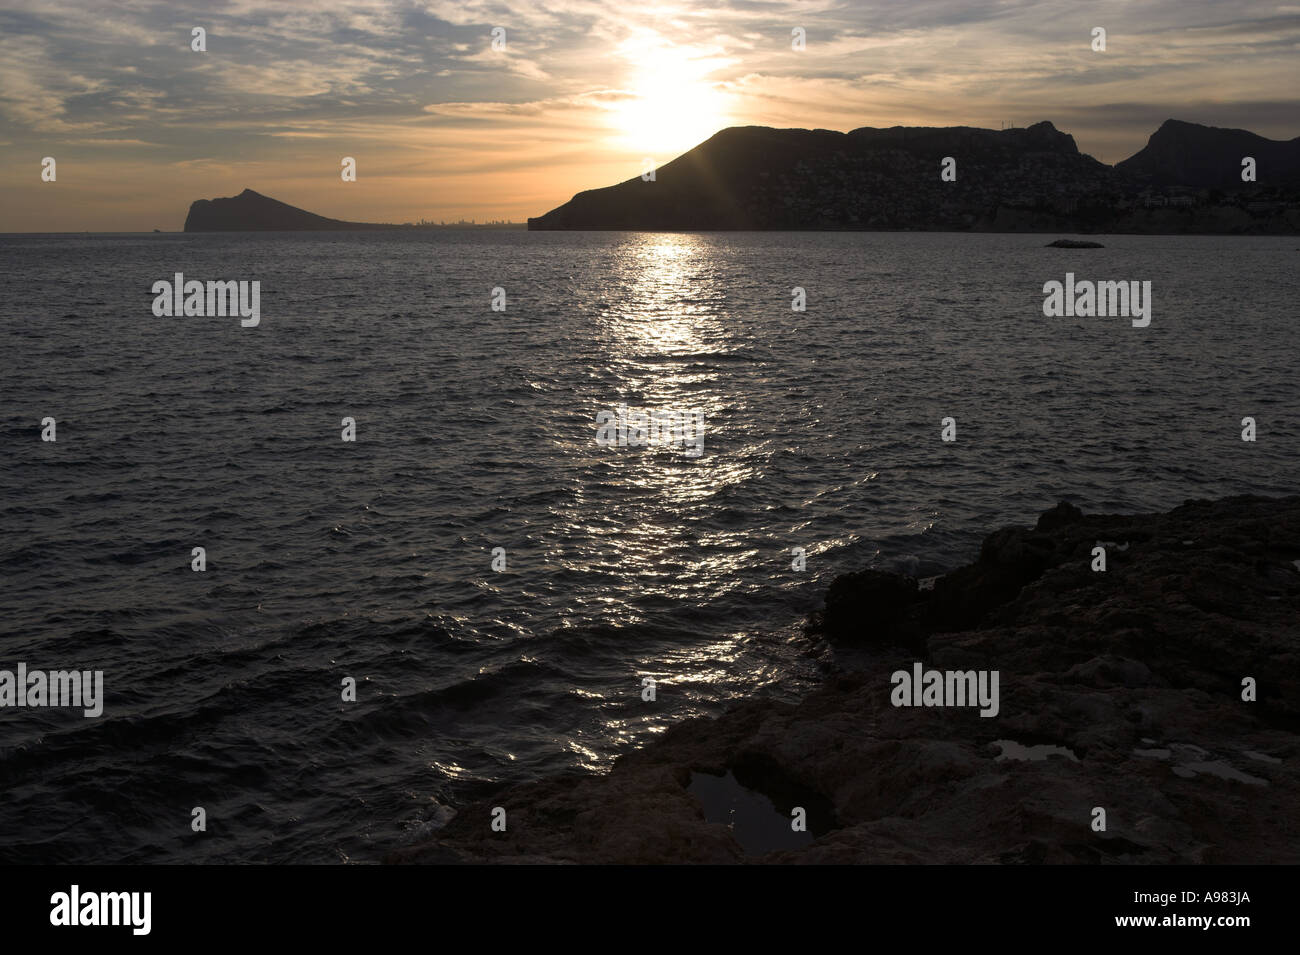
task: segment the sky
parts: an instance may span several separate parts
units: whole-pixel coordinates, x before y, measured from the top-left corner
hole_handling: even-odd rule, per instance
[[[850,129],[866,126],[1025,126],[1046,119],[1074,137],[1080,149],[1110,164],[1133,154],[1165,118],[1247,129],[1278,140],[1300,135],[1300,0],[1291,4],[1213,0],[711,0],[707,2],[628,0],[305,0],[298,2],[0,0],[0,232],[178,230],[193,199],[235,195],[247,187],[325,216],[366,221],[526,219],[544,213],[579,192],[639,176],[647,158],[661,165],[728,125]],[[342,157],[356,159],[356,182],[341,179]],[[43,158],[55,158],[55,182],[41,181]],[[1095,26],[1106,29],[1106,51],[1092,50]],[[206,51],[191,49],[196,26],[206,31]]]

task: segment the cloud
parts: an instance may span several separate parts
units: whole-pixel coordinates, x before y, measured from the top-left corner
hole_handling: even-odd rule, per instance
[[[472,183],[475,161],[482,165],[481,195],[546,195],[545,203],[563,202],[571,185],[598,186],[637,149],[636,125],[693,135],[699,122],[829,127],[1054,122],[1074,135],[1081,148],[1113,161],[1138,149],[1161,119],[1171,116],[1248,128],[1278,138],[1296,136],[1295,54],[1300,45],[1300,7],[1199,0],[1101,0],[1081,7],[1073,0],[676,0],[644,5],[607,0],[315,0],[310,4],[261,0],[114,0],[93,6],[41,0],[0,0],[0,113],[15,151],[45,155],[64,147],[124,174],[152,184],[158,162],[173,170],[277,168],[284,178],[337,167],[338,157],[367,149],[366,176]],[[509,167],[534,168],[536,186],[505,185],[491,177]],[[1106,53],[1090,50],[1090,30],[1099,24],[1109,31]],[[208,52],[189,49],[193,26],[207,30]],[[491,29],[506,28],[506,50],[491,50]],[[807,49],[791,49],[792,28],[806,30]]]

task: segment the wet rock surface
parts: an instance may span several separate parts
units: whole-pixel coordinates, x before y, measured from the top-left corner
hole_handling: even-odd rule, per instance
[[[869,570],[839,577],[809,625],[809,640],[826,647],[870,648],[869,662],[857,671],[838,673],[797,705],[752,701],[713,719],[688,719],[600,776],[565,776],[512,786],[465,807],[427,842],[393,850],[387,862],[710,863],[1296,863],[1300,856],[1300,498],[1240,498],[1188,502],[1164,515],[1084,515],[1065,502],[1043,514],[1033,528],[1005,528],[987,536],[977,560],[920,589],[916,579]],[[696,773],[724,776],[772,803],[771,825],[787,825],[795,806],[804,807],[813,838],[795,848],[754,851],[754,846],[792,844],[747,836],[745,845],[690,789]],[[942,671],[998,670],[1001,701],[997,717],[981,717],[977,706],[893,706],[890,675],[917,662]],[[507,832],[489,826],[493,806],[507,809]],[[1093,831],[1094,808],[1105,809],[1106,831]],[[1106,547],[1106,571],[1093,571],[1098,545]],[[1255,702],[1243,701],[1243,679],[1255,680]]]

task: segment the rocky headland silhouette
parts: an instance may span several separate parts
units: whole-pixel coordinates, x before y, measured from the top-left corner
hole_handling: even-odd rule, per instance
[[[1169,119],[1139,153],[1111,167],[1079,151],[1073,138],[1047,122],[1011,129],[900,127],[848,131],[731,127],[655,170],[653,180],[643,175],[609,187],[581,192],[559,207],[527,222],[531,230],[935,230],[939,231],[1288,234],[1300,232],[1300,138],[1277,142],[1244,130],[1213,128]],[[1241,181],[1244,157],[1253,158],[1255,182]],[[947,180],[940,177],[945,158],[956,161]]]
[[[183,232],[263,231],[360,231],[434,229],[483,229],[522,228],[522,224],[503,222],[468,222],[370,223],[334,219],[315,214],[246,188],[237,196],[193,201],[188,213]]]
[[[1168,119],[1137,154],[1111,167],[1079,151],[1073,138],[1046,121],[1024,128],[924,127],[862,128],[846,133],[824,130],[730,127],[655,170],[652,179],[640,176],[612,186],[582,192],[554,210],[526,221],[529,230],[727,231],[732,230],[960,231],[1186,234],[1300,234],[1300,138],[1276,142],[1241,129],[1222,129]],[[365,231],[442,227],[446,224],[354,222],[324,217],[247,189],[235,197],[195,200],[190,208],[183,231]],[[1243,159],[1252,160],[1254,181],[1242,181]],[[511,228],[513,223],[489,223],[476,228]],[[945,159],[953,160],[946,180],[941,175]]]

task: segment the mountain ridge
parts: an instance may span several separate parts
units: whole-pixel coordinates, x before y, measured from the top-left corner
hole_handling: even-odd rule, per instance
[[[976,127],[861,127],[848,131],[742,126],[728,127],[655,170],[650,181],[640,177],[575,194],[568,202],[526,222],[529,230],[727,231],[738,230],[968,231],[1253,234],[1300,234],[1300,138],[1273,141],[1247,130],[1219,128],[1169,118],[1137,153],[1111,166],[1079,150],[1074,138],[1048,121],[998,131]],[[320,216],[246,188],[238,196],[193,201],[183,231],[369,231],[419,228],[408,224],[355,222]],[[1241,182],[1242,158],[1255,158],[1258,182]],[[941,177],[942,162],[955,162],[947,179]]]
[[[653,182],[640,177],[580,193],[544,215],[528,219],[529,230],[614,229],[679,231],[751,229],[892,230],[1219,232],[1294,232],[1300,230],[1300,139],[1274,142],[1254,133],[1167,120],[1137,154],[1112,167],[1079,150],[1072,136],[1045,120],[1023,128],[990,130],[973,127],[863,127],[849,131],[730,127],[655,170]],[[1231,190],[1256,200],[1275,198],[1269,189],[1282,189],[1291,214],[1261,216],[1244,208],[1196,209],[1212,196],[1176,197],[1177,214],[1167,208],[1169,196],[1149,196],[1150,189]],[[1259,184],[1239,182],[1243,155],[1258,159]],[[940,164],[947,156],[955,159],[955,180],[941,181]]]
[[[1144,148],[1132,156],[1116,164],[1116,169],[1157,185],[1177,185],[1182,184],[1221,189],[1233,188],[1240,185],[1241,161],[1244,156],[1252,156],[1259,166],[1280,170],[1281,180],[1300,185],[1300,136],[1286,141],[1271,140],[1247,130],[1211,127],[1169,118],[1152,134]]]

